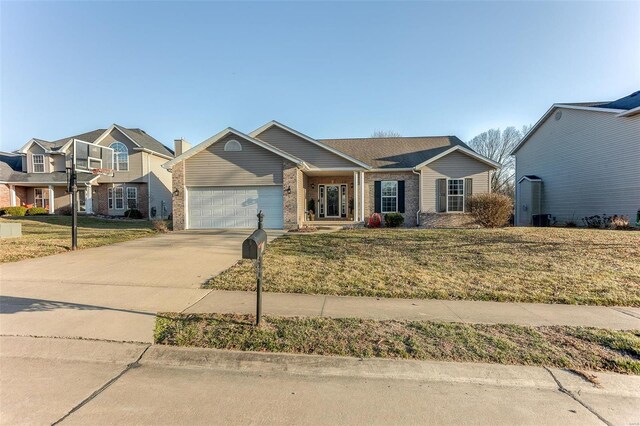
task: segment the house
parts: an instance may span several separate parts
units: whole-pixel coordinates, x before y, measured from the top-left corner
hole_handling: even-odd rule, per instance
[[[53,141],[33,138],[15,153],[6,153],[0,156],[0,207],[11,206],[34,206],[46,208],[52,213],[70,210],[71,199],[67,189],[66,168],[70,163],[73,138],[114,149],[114,176],[102,176],[78,172],[78,211],[82,213],[122,216],[127,209],[138,208],[144,216],[151,218],[168,217],[171,211],[171,175],[161,165],[173,157],[173,152],[141,129],[124,127],[114,124],[107,129],[99,129]]]
[[[635,222],[637,212],[640,208],[640,90],[626,97],[610,102],[572,103],[554,104],[530,130],[512,152],[516,161],[516,197],[515,224],[521,226],[528,226],[550,214],[552,222],[563,223],[572,221],[580,225],[583,217],[597,215],[625,215]]]
[[[471,194],[490,191],[490,176],[499,164],[476,153],[455,136],[339,139],[315,139],[276,121],[272,121],[247,134],[229,127],[192,148],[185,140],[177,140],[175,146],[176,157],[164,165],[173,175],[173,229],[240,228],[256,228],[256,212],[262,209],[265,214],[265,227],[292,229],[311,222],[307,213],[312,199],[316,222],[362,223],[373,213],[398,212],[404,216],[406,226],[426,225],[437,226],[462,225],[469,220],[466,210],[466,201]]]

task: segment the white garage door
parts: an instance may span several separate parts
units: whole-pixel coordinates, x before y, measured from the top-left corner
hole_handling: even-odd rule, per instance
[[[257,228],[257,214],[261,209],[265,215],[264,228],[274,228],[279,229],[283,227],[283,194],[281,186],[253,186],[251,187],[198,187],[188,188],[188,229],[237,228]]]

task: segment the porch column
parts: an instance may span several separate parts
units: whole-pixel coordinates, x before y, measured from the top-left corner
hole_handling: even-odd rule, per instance
[[[48,188],[49,214],[54,214],[55,210],[54,202],[55,196],[54,191],[54,187],[51,185],[49,185]]]
[[[15,207],[16,205],[16,196],[15,187],[14,185],[10,185],[10,205],[11,207]]]
[[[93,214],[92,205],[92,189],[91,184],[85,184],[85,213],[88,214]]]
[[[353,184],[354,200],[354,221],[358,222],[358,217],[359,213],[358,208],[359,205],[358,200],[358,182],[357,180],[358,174],[355,170],[353,174],[353,178],[354,186]]]
[[[361,200],[360,207],[361,211],[360,216],[361,220],[364,221],[365,215],[365,204],[364,200],[365,196],[364,172],[362,170],[360,173],[360,184]]]

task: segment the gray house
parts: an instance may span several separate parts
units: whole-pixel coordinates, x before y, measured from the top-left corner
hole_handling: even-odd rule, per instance
[[[515,224],[521,226],[532,226],[537,215],[551,215],[551,220],[561,224],[572,220],[580,225],[583,217],[603,214],[628,216],[633,223],[640,206],[640,90],[626,97],[610,102],[573,103],[553,104],[512,152],[516,160],[516,197]]]
[[[173,229],[252,228],[256,226],[256,214],[260,209],[265,212],[266,227],[291,229],[310,223],[309,208],[313,204],[315,222],[363,223],[374,213],[401,213],[404,217],[406,226],[426,225],[435,226],[463,225],[471,221],[466,209],[467,200],[472,194],[490,191],[490,175],[500,165],[475,152],[455,136],[335,139],[315,139],[274,120],[247,134],[229,127],[194,147],[183,140],[176,140],[176,157],[162,166],[173,172]]]

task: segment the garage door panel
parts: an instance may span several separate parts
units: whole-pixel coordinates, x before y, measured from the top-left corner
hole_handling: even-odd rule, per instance
[[[255,187],[201,187],[188,189],[188,212],[190,229],[225,228],[255,228],[257,220],[256,215],[260,209],[265,213],[265,228],[282,228],[283,224],[282,186],[257,186]]]

